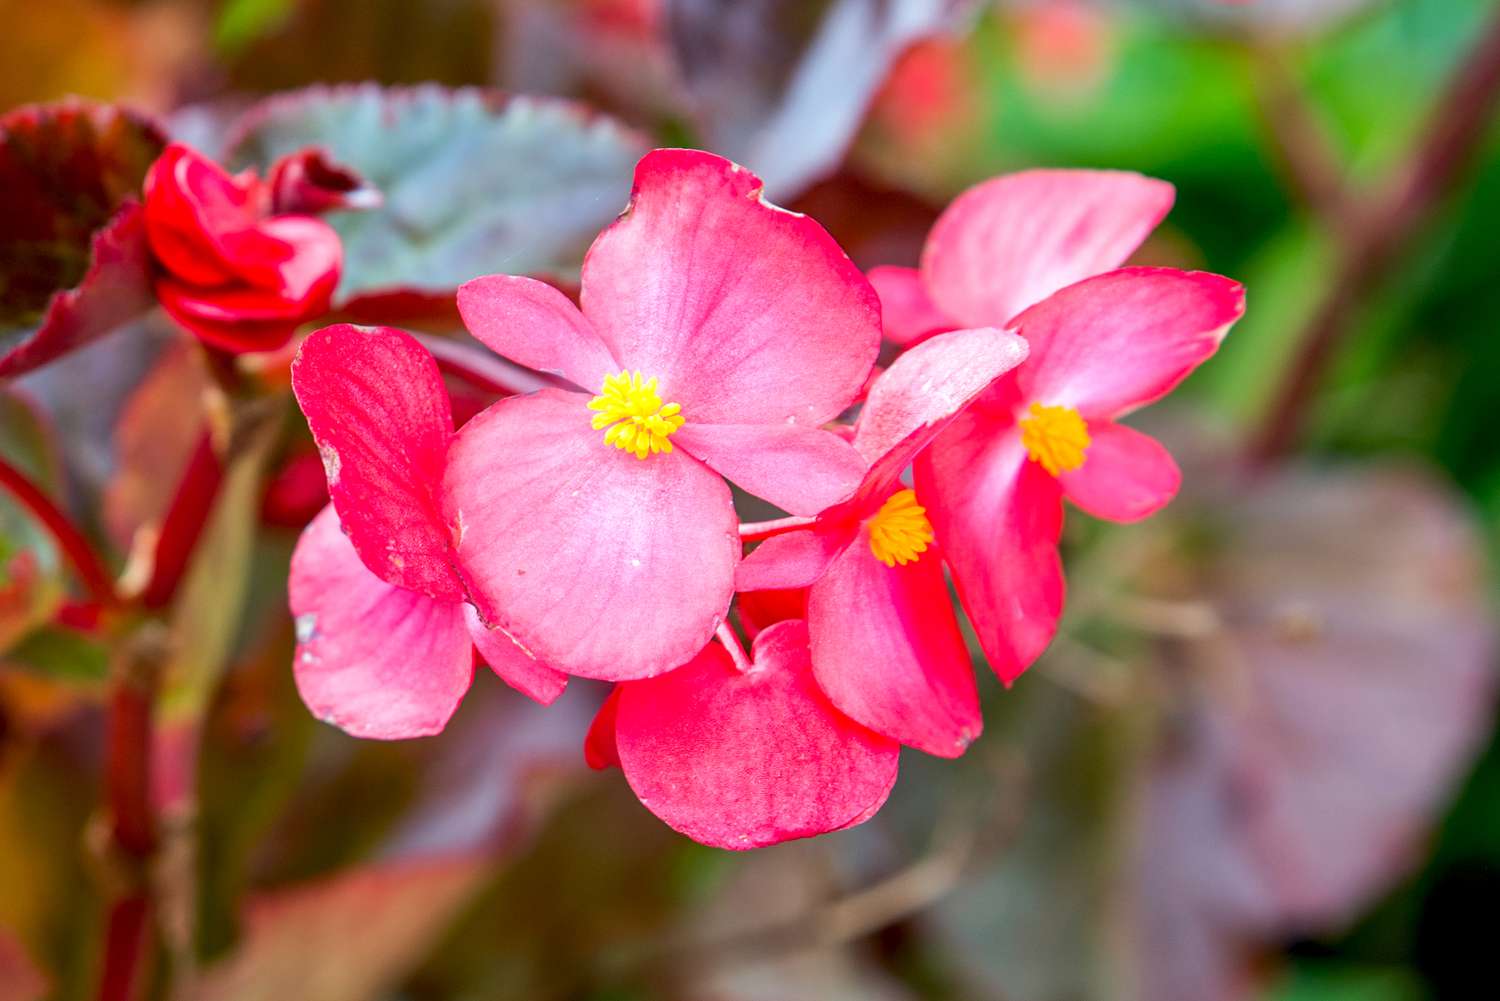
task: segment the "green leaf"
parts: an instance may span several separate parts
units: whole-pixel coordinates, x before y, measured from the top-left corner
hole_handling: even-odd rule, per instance
[[[506,96],[475,89],[451,90],[435,86],[391,89],[367,86],[312,89],[268,101],[246,114],[231,145],[230,161],[264,167],[280,157],[310,146],[323,146],[335,160],[356,170],[381,191],[385,203],[377,210],[331,217],[345,243],[345,268],[339,296],[344,301],[374,292],[411,291],[446,294],[467,280],[488,273],[574,275],[592,238],[626,206],[634,164],[646,150],[645,141],[611,119],[564,100]]]
[[[55,680],[86,683],[103,683],[109,673],[109,652],[98,642],[86,634],[65,627],[47,626],[34,630],[5,654],[6,663]]]

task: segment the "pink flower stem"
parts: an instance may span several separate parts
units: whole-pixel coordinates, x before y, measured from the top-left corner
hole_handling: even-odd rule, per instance
[[[727,622],[721,622],[717,628],[715,636],[729,654],[737,670],[741,673],[748,673],[752,668],[753,664],[738,636]]]
[[[562,385],[559,381],[527,370],[454,339],[417,333],[413,335],[433,356],[441,372],[456,377],[483,391],[506,396],[528,393],[544,388]]]
[[[759,522],[741,523],[739,527],[740,538],[742,543],[756,542],[796,530],[812,526],[816,521],[815,517],[788,516],[783,518]]]
[[[32,513],[52,537],[73,566],[80,581],[95,601],[103,606],[112,606],[118,602],[114,582],[94,548],[63,511],[18,469],[0,458],[0,485],[20,504]]]
[[[142,605],[152,609],[163,608],[171,601],[207,521],[223,477],[222,465],[214,450],[212,433],[205,430],[194,450],[167,511],[155,549],[150,579],[141,596]]]
[[[1354,207],[1343,229],[1344,254],[1325,295],[1300,339],[1301,349],[1263,425],[1250,446],[1251,463],[1262,466],[1287,453],[1294,446],[1327,367],[1336,358],[1336,348],[1351,329],[1365,299],[1386,280],[1394,267],[1417,247],[1416,237],[1464,174],[1489,131],[1486,127],[1500,104],[1500,15],[1498,11],[1454,74],[1408,158],[1372,200]]]

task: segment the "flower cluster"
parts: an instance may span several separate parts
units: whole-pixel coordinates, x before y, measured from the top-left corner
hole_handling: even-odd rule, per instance
[[[530,277],[480,277],[459,289],[458,308],[471,334],[506,359],[555,377],[556,387],[500,400],[456,430],[437,363],[413,337],[390,328],[326,327],[303,342],[292,385],[323,457],[332,503],[302,535],[291,567],[290,598],[297,627],[296,684],[314,713],[358,736],[401,739],[441,730],[471,683],[476,653],[507,683],[543,704],[558,697],[569,675],[616,683],[585,742],[591,765],[618,765],[643,804],[674,828],[706,844],[742,849],[849,827],[874,815],[894,785],[900,746],[957,757],[982,730],[976,681],[947,583],[950,577],[992,669],[1009,685],[1037,658],[1055,631],[1064,598],[1058,545],[1064,496],[1096,516],[1126,522],[1151,514],[1174,496],[1180,475],[1163,446],[1117,419],[1166,393],[1209,356],[1243,310],[1243,288],[1217,275],[1121,266],[1171,207],[1169,185],[1122,172],[1038,171],[990,180],[957,199],[932,230],[919,270],[880,268],[864,276],[815,221],[766,203],[751,172],[703,151],[657,150],[640,161],[629,206],[588,251],[578,301]],[[788,512],[780,521],[741,525],[728,482]],[[874,368],[882,337],[904,349],[883,372]],[[732,603],[753,646],[748,654],[727,622]]]

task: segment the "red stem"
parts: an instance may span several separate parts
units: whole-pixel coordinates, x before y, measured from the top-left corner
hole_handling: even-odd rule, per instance
[[[1301,340],[1301,352],[1251,449],[1251,461],[1261,465],[1287,452],[1295,442],[1309,406],[1340,341],[1350,329],[1365,298],[1380,285],[1403,255],[1412,252],[1414,237],[1450,191],[1489,132],[1485,127],[1500,102],[1500,15],[1496,14],[1452,79],[1409,159],[1383,192],[1361,209],[1347,229],[1346,253],[1318,310],[1314,313]]]
[[[90,543],[64,512],[19,470],[0,458],[0,485],[33,514],[54,539],[73,566],[81,582],[99,604],[109,606],[115,604],[117,599],[113,580]]]
[[[751,671],[753,664],[741,641],[727,622],[721,622],[717,628],[715,634],[717,639],[729,654],[737,670],[742,674]]]
[[[751,522],[741,523],[739,527],[740,539],[742,543],[755,542],[800,529],[809,527],[816,523],[816,517],[787,516],[783,518],[759,522]]]
[[[117,678],[110,703],[105,782],[113,850],[131,879],[131,887],[110,905],[107,921],[104,961],[99,990],[100,1001],[129,1001],[136,998],[149,941],[151,903],[148,888],[148,864],[157,847],[157,828],[151,800],[152,682],[149,676],[155,665],[148,665],[145,671],[131,657]]]
[[[98,996],[99,1001],[130,1001],[137,997],[149,931],[149,900],[145,893],[136,892],[118,899],[110,907],[105,935],[104,963]]]
[[[142,603],[151,610],[165,607],[172,599],[206,523],[223,477],[222,465],[214,450],[212,433],[205,431],[199,439],[163,521],[154,554],[150,579],[141,596]]]

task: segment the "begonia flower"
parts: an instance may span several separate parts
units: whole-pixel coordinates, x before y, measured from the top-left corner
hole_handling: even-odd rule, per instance
[[[629,207],[597,238],[584,260],[579,307],[550,285],[523,277],[489,276],[459,289],[459,310],[473,335],[513,362],[560,375],[579,389],[552,389],[500,401],[463,426],[448,456],[443,511],[458,533],[457,557],[479,611],[545,663],[581,676],[618,681],[658,675],[699,655],[727,611],[741,549],[730,491],[725,479],[793,513],[811,515],[850,495],[865,467],[851,444],[821,428],[851,404],[879,350],[879,306],[874,290],[827,233],[811,219],[767,204],[756,176],[718,156],[691,150],[657,150],[639,161]]]
[[[332,501],[302,533],[292,560],[288,595],[299,639],[293,671],[301,697],[314,714],[356,736],[395,739],[440,732],[472,681],[475,648],[501,679],[538,702],[548,704],[562,692],[567,677],[538,662],[502,631],[487,628],[470,604],[454,559],[453,535],[438,515],[436,496],[453,427],[449,400],[435,361],[411,336],[393,329],[340,325],[317,330],[304,341],[293,367],[293,386],[322,456]]]
[[[711,643],[688,663],[661,676],[618,684],[596,718],[585,747],[589,763],[597,768],[618,763],[640,802],[671,827],[704,844],[731,849],[749,849],[846,828],[869,819],[883,805],[897,777],[899,744],[856,723],[833,706],[814,679],[806,624],[795,620],[776,623],[755,637],[750,663],[738,663],[721,643]]]
[[[1123,171],[1033,170],[992,179],[967,190],[944,211],[927,238],[920,269],[876,268],[869,276],[882,297],[886,338],[910,345],[950,328],[986,324],[1014,330],[1031,341],[1032,356],[945,431],[915,465],[914,481],[948,561],[960,598],[994,670],[1009,685],[1049,644],[1062,611],[1064,585],[1057,544],[1062,529],[1062,495],[1093,515],[1116,521],[1138,521],[1164,506],[1176,492],[1181,474],[1157,441],[1116,422],[1119,417],[1164,395],[1212,353],[1245,306],[1242,286],[1218,276],[1161,269],[1114,269],[1122,265],[1171,209],[1175,190],[1166,182]]]
[[[959,596],[994,671],[1009,685],[1031,664],[1054,636],[1063,605],[1064,583],[1057,545],[1061,533],[1063,496],[1093,516],[1119,522],[1137,521],[1161,509],[1177,492],[1181,474],[1167,450],[1155,439],[1118,422],[1120,417],[1165,395],[1213,353],[1244,309],[1244,290],[1238,283],[1216,275],[1154,268],[1127,268],[1090,278],[1059,291],[1022,313],[1009,325],[1031,345],[1031,357],[949,426],[914,463],[914,481],[950,565]]]
[[[285,343],[298,325],[326,313],[341,271],[342,249],[338,235],[325,221],[303,214],[273,214],[271,187],[249,171],[233,175],[188,146],[174,142],[152,166],[144,182],[146,235],[158,270],[153,283],[159,301],[173,319],[207,343],[232,352],[271,350]]]
[[[982,729],[976,682],[943,574],[942,558],[919,492],[903,486],[899,477],[917,455],[988,388],[1022,362],[1029,349],[1020,337],[993,329],[954,331],[925,342],[902,355],[872,386],[855,431],[854,445],[871,465],[854,497],[821,513],[811,525],[768,538],[740,564],[736,584],[741,591],[805,589],[812,667],[817,683],[839,710],[877,733],[928,753],[948,757],[959,756]]]

